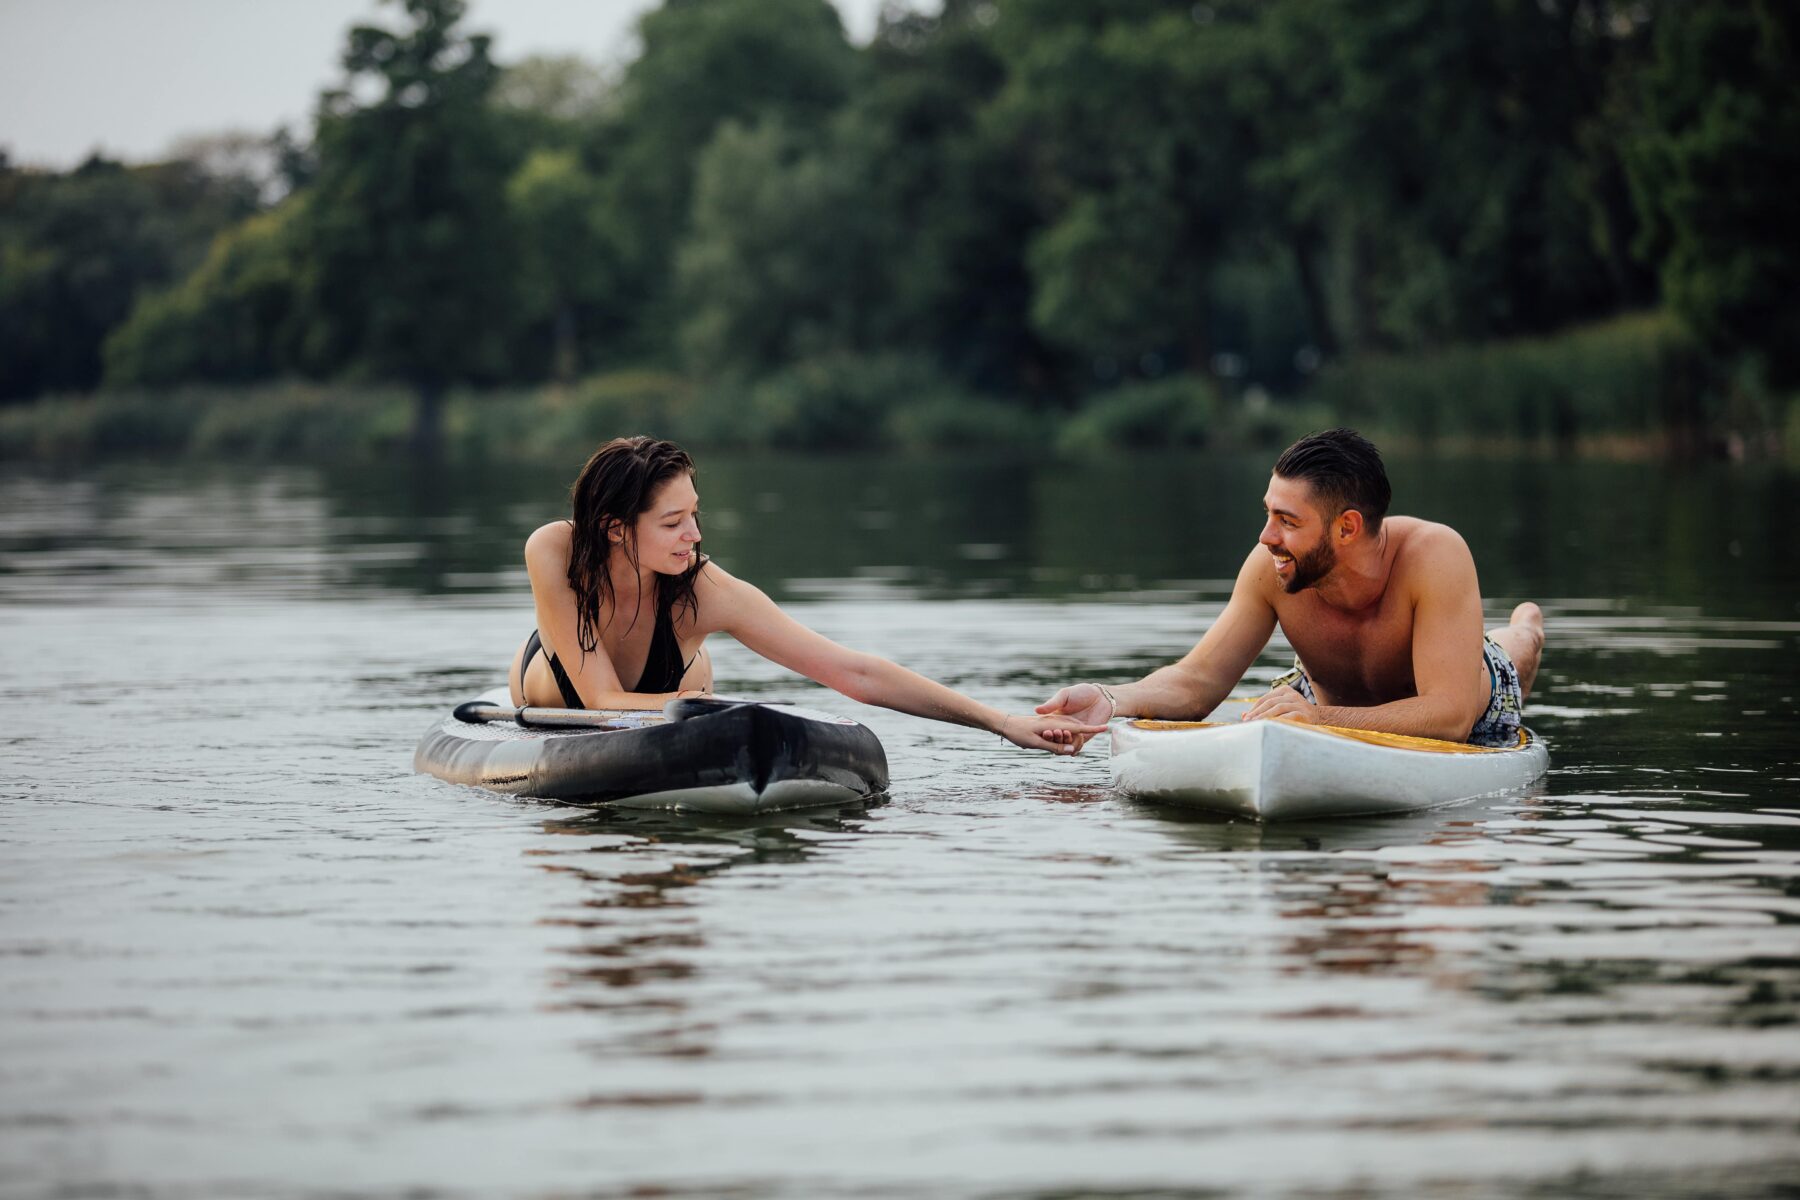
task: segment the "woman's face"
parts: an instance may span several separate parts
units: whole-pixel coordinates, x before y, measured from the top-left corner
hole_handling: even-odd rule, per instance
[[[680,574],[692,568],[701,538],[699,523],[699,499],[690,474],[683,472],[672,477],[653,493],[651,504],[636,520],[633,535],[639,565],[662,574]]]

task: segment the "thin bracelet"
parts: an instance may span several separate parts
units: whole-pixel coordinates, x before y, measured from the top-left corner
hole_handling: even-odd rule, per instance
[[[1118,705],[1115,697],[1111,690],[1107,686],[1099,684],[1095,684],[1095,686],[1108,701],[1111,708],[1108,719],[1109,721],[1118,715]]]

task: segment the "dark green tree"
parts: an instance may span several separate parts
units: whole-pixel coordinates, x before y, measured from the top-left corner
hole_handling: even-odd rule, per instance
[[[1029,286],[1022,259],[1033,213],[1025,180],[1005,143],[990,135],[981,113],[1005,77],[963,2],[935,16],[897,15],[883,23],[869,51],[860,89],[823,130],[804,132],[776,122],[727,127],[700,157],[692,224],[677,261],[683,344],[689,364],[708,374],[753,375],[783,368],[802,357],[896,353],[972,384],[1015,391],[1042,353],[1026,323]]]
[[[1745,0],[1732,4],[1670,5],[1659,14],[1654,65],[1641,77],[1641,132],[1632,142],[1631,185],[1647,224],[1639,247],[1659,265],[1669,303],[1719,351],[1760,356],[1778,387],[1800,385],[1800,234],[1796,234],[1793,180],[1800,175],[1800,8],[1780,0]]]
[[[513,247],[509,244],[505,186],[519,152],[505,141],[489,97],[497,76],[486,35],[465,35],[456,28],[466,9],[462,0],[396,0],[409,18],[406,28],[354,27],[344,53],[345,86],[322,96],[317,122],[316,171],[293,229],[300,267],[296,304],[300,326],[294,345],[295,365],[312,374],[349,373],[407,383],[419,396],[414,436],[422,445],[436,441],[441,395],[454,382],[486,382],[502,377],[513,309]]]
[[[1140,0],[1094,7],[1062,0],[1017,0],[1003,8],[994,34],[1010,76],[997,115],[1025,150],[1045,222],[1027,254],[1034,286],[1030,312],[1042,335],[1088,361],[1136,362],[1145,355],[1172,355],[1203,371],[1210,360],[1211,278],[1250,217],[1244,185],[1250,152],[1226,90],[1250,18],[1246,14]]]
[[[1636,219],[1623,187],[1620,85],[1642,58],[1653,0],[1627,3],[1610,0],[1342,0],[1274,0],[1255,6],[1253,45],[1231,74],[1232,105],[1252,132],[1249,177],[1260,237],[1292,259],[1318,344],[1326,350],[1396,349],[1541,332],[1650,301],[1650,281],[1623,250],[1635,235]]]
[[[678,259],[678,295],[687,314],[681,332],[685,360],[704,375],[754,377],[783,367],[804,356],[867,348],[867,330],[881,273],[877,227],[857,205],[863,194],[854,164],[820,149],[809,149],[772,118],[751,129],[728,123],[699,160],[692,232]]]
[[[902,11],[888,14],[867,52],[870,68],[866,82],[834,131],[840,154],[858,156],[864,181],[861,205],[877,215],[882,229],[883,313],[871,329],[887,345],[932,357],[940,368],[969,385],[1006,394],[1044,395],[1055,357],[1030,322],[1031,281],[1025,253],[1041,222],[1027,169],[1029,156],[992,113],[1008,75],[991,34],[996,9],[981,0],[948,0],[934,16]]]
[[[562,142],[567,134],[579,134],[588,126],[602,119],[617,100],[616,79],[606,70],[576,55],[532,55],[505,66],[494,91],[494,103],[500,110],[522,118],[519,136],[529,137],[535,144]]]
[[[583,353],[584,333],[609,332],[606,323],[619,290],[618,248],[608,243],[602,217],[598,179],[584,168],[574,150],[539,148],[531,153],[508,183],[507,192],[519,255],[516,267],[520,327],[533,354],[527,362],[514,355],[515,367],[536,375],[532,362],[546,363],[545,374],[563,384],[574,378],[590,356]]]
[[[176,285],[141,297],[127,320],[111,333],[105,344],[106,383],[113,386],[165,386],[196,381],[238,383],[266,378],[292,367],[299,330],[295,286],[299,265],[293,230],[305,211],[306,199],[297,198],[274,210],[256,216],[217,236],[203,264]]]
[[[594,164],[585,157],[585,149],[604,134],[618,107],[620,68],[604,68],[576,55],[531,55],[503,66],[490,99],[503,127],[505,138],[514,146],[583,154],[582,166],[591,169]]]
[[[179,161],[131,167],[96,157],[64,175],[13,167],[0,159],[0,401],[52,392],[90,389],[101,380],[103,338],[127,316],[138,297],[179,278],[198,263],[214,233],[256,210],[256,185],[241,179],[216,177],[192,162]]]
[[[845,38],[836,10],[825,0],[670,0],[640,22],[643,53],[625,71],[613,117],[595,137],[589,155],[603,178],[602,225],[608,242],[624,251],[621,304],[636,322],[635,349],[649,356],[671,351],[680,316],[671,306],[674,261],[690,215],[695,168],[701,152],[728,120],[748,125],[768,116],[800,134],[818,130],[853,90],[858,60]]]

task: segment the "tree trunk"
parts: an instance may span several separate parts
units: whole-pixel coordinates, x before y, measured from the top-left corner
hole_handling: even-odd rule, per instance
[[[1211,301],[1203,300],[1196,305],[1181,339],[1182,351],[1189,370],[1202,378],[1217,379],[1213,361],[1214,349],[1210,325],[1212,310]]]
[[[1360,217],[1352,216],[1346,239],[1348,283],[1350,302],[1346,333],[1349,352],[1354,354],[1380,352],[1388,347],[1377,321],[1373,267],[1370,262],[1374,257],[1370,236]]]
[[[1319,232],[1308,225],[1295,233],[1290,244],[1314,342],[1322,361],[1334,360],[1339,354],[1339,343],[1334,329],[1318,261],[1322,242]]]
[[[435,455],[442,447],[442,405],[444,386],[440,381],[419,381],[416,386],[416,397],[415,418],[412,438],[414,450],[420,454]]]
[[[566,386],[573,381],[578,367],[577,323],[573,305],[565,301],[558,305],[554,321],[553,378],[558,385]]]

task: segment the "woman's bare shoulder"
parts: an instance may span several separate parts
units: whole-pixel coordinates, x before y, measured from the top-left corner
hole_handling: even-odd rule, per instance
[[[528,571],[534,577],[561,578],[566,574],[571,559],[573,524],[566,519],[541,526],[530,535],[525,543],[524,558]]]
[[[709,555],[702,555],[701,563],[695,575],[696,589],[704,587],[723,588],[739,582],[734,576]]]
[[[709,557],[702,564],[695,580],[694,594],[699,607],[703,623],[715,630],[728,628],[762,593],[748,582],[731,574]]]
[[[695,577],[694,592],[697,601],[703,605],[710,603],[714,606],[729,605],[735,601],[745,587],[744,582],[732,575],[710,557],[704,557]]]
[[[557,520],[539,527],[526,539],[525,550],[528,558],[551,553],[559,553],[566,558],[572,545],[573,523],[567,520]]]

